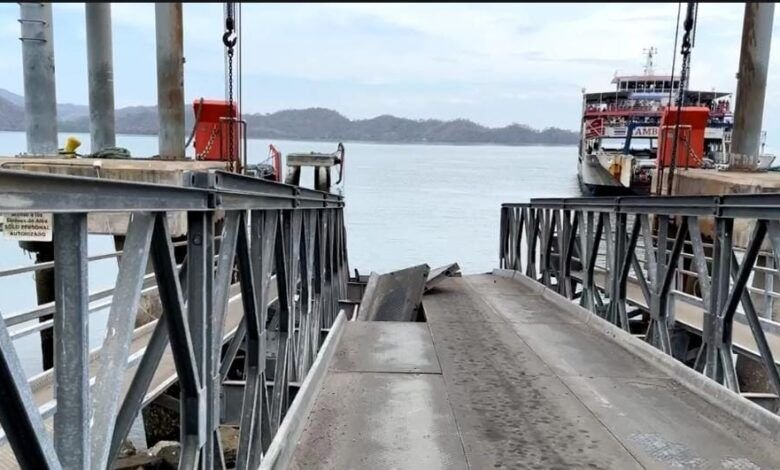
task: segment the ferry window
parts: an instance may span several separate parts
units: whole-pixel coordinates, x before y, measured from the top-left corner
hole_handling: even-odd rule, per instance
[[[601,148],[604,150],[619,150],[624,148],[625,144],[625,139],[621,138],[601,138]]]
[[[664,84],[664,86],[666,89],[671,88],[671,81],[665,81]]]
[[[621,82],[620,85],[620,89],[622,90],[626,90],[628,85],[627,82]]]
[[[630,150],[651,150],[657,148],[657,145],[653,145],[656,143],[656,139],[646,138],[632,138],[630,144]]]
[[[661,81],[656,81],[655,83],[655,87],[656,89],[660,89],[663,88],[663,82]]]

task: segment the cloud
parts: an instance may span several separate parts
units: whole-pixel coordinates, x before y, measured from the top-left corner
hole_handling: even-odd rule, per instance
[[[678,3],[628,4],[400,4],[396,3],[278,4],[246,3],[241,6],[245,110],[265,112],[287,107],[328,106],[355,118],[391,113],[418,118],[471,118],[493,126],[522,121],[534,126],[578,127],[581,88],[610,91],[613,72],[641,73],[644,59],[641,51],[648,46],[657,46],[656,71],[670,72]],[[153,104],[156,100],[154,4],[116,3],[112,5],[116,94],[118,105]],[[691,84],[692,88],[734,90],[744,5],[700,3],[696,44],[692,55]],[[223,3],[184,3],[185,87],[188,100],[200,96],[221,97],[224,93]],[[58,96],[64,101],[86,103],[86,59],[83,4],[54,4]],[[0,87],[21,91],[20,48],[18,43],[17,4],[1,4],[0,39],[8,46],[0,50]],[[780,46],[771,53],[769,95],[780,85]],[[767,122],[774,122],[774,106],[767,104]]]

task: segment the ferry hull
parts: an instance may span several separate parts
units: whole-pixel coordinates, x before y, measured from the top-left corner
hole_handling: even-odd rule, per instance
[[[650,182],[643,183],[632,181],[629,187],[625,185],[608,171],[596,156],[588,155],[584,155],[580,157],[578,164],[578,179],[581,191],[584,195],[599,196],[640,195],[649,194],[650,190]]]
[[[605,169],[600,163],[596,157],[585,155],[580,157],[578,164],[578,179],[581,190],[584,194],[593,196],[622,195],[631,194],[630,189],[624,186]]]

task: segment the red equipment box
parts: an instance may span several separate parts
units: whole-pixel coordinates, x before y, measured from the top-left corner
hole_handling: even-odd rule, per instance
[[[704,137],[710,111],[708,107],[682,107],[681,114],[676,157],[676,168],[700,167],[703,161],[704,147]],[[671,167],[675,125],[677,121],[677,107],[666,108],[662,117],[659,135],[657,167]]]
[[[197,160],[206,160],[230,161],[231,150],[229,144],[230,126],[233,125],[233,137],[232,160],[239,161],[240,126],[235,120],[237,115],[236,102],[231,106],[227,101],[198,99],[193,104],[194,113],[197,119],[194,146]]]

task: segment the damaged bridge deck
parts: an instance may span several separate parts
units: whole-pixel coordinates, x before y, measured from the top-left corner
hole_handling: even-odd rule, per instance
[[[780,468],[780,455],[777,451],[777,420],[773,415],[688,369],[644,343],[561,299],[510,272],[445,279],[422,299],[427,323],[346,321],[342,334],[334,339],[333,354],[327,360],[326,369],[307,406],[302,406],[299,431],[290,433],[290,468],[447,468],[722,468],[735,469]]]

